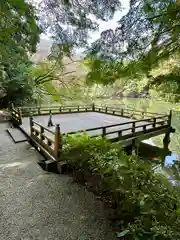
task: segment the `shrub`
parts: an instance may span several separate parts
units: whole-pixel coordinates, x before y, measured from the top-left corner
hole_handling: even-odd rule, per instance
[[[119,143],[113,144],[105,139],[95,138],[91,138],[85,134],[68,135],[64,138],[63,153],[64,158],[76,168],[82,171],[90,170],[94,176],[100,176],[101,181],[107,186],[108,191],[112,193],[116,202],[116,212],[119,217],[121,224],[121,228],[118,237],[125,237],[129,239],[180,239],[180,233],[179,229],[180,219],[180,212],[179,187],[174,185],[162,174],[154,172],[151,165],[145,162],[139,158],[134,156],[129,156],[124,152]]]

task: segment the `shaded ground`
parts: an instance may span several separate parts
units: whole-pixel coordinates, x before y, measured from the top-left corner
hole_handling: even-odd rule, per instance
[[[37,161],[43,159],[27,142],[15,144],[11,139],[5,130],[7,126],[5,123],[0,123],[0,201],[0,239],[5,240],[75,240],[115,240],[116,238],[105,216],[105,211],[102,203],[91,193],[86,190],[83,186],[72,183],[72,179],[66,175],[58,175],[44,172],[37,164]]]

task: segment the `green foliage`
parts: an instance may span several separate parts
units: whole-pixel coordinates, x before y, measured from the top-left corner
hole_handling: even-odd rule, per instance
[[[92,82],[108,84],[108,77],[104,76],[105,74],[99,72],[99,68],[97,63],[101,58],[101,62],[105,61],[104,66],[101,66],[101,71],[108,73],[109,79],[109,84],[122,78],[139,81],[148,77],[147,89],[155,87],[160,92],[163,97],[170,93],[174,101],[179,101],[179,84],[178,80],[179,76],[174,68],[168,75],[162,73],[163,68],[157,79],[153,79],[152,71],[157,68],[163,63],[170,60],[175,55],[179,54],[180,44],[179,45],[180,27],[180,6],[176,1],[166,0],[154,0],[150,1],[140,0],[135,0],[130,2],[130,8],[127,14],[120,19],[117,27],[114,32],[112,29],[107,30],[102,33],[100,39],[93,43],[89,51],[89,55],[96,56],[97,60],[93,60],[94,64],[91,66],[91,70],[88,76],[88,80]],[[106,64],[106,59],[110,60],[108,64]],[[93,65],[96,64],[96,69]],[[113,82],[111,77],[111,76],[113,76]]]
[[[105,139],[91,138],[85,134],[78,134],[64,137],[63,157],[77,169],[81,169],[81,171],[91,171],[92,174],[96,176],[100,176],[101,180],[105,185],[108,190],[113,195],[117,205],[116,212],[120,219],[121,224],[118,237],[126,237],[126,239],[173,239],[180,239],[180,233],[179,229],[180,219],[180,204],[179,195],[180,191],[179,186],[172,185],[164,175],[153,171],[152,166],[149,164],[136,157],[131,156],[127,156],[118,143],[114,144]]]
[[[42,27],[46,31],[47,29],[52,33],[54,41],[61,44],[72,44],[75,46],[79,46],[83,47],[87,45],[87,40],[89,36],[90,31],[98,30],[98,21],[96,20],[101,20],[106,21],[113,18],[114,12],[122,8],[119,0],[110,1],[106,0],[100,0],[102,1],[97,0],[91,1],[89,0],[85,2],[83,1],[70,1],[48,0],[41,0],[39,6],[39,14]],[[68,25],[68,28],[63,27]]]
[[[4,0],[0,2],[0,69],[0,103],[1,107],[7,107],[10,102],[14,102],[16,104],[22,104],[27,102],[31,98],[32,94],[32,87],[33,83],[30,74],[30,67],[32,64],[29,58],[29,54],[36,51],[36,45],[39,39],[40,30],[36,23],[37,19],[35,15],[35,10],[31,4],[23,0],[16,0],[14,1],[10,0],[4,1]]]

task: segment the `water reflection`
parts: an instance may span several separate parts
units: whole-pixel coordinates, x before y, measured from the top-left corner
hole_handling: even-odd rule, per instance
[[[169,167],[173,165],[177,160],[178,162],[178,155],[176,153],[172,153],[171,156],[166,156],[164,164],[165,167]]]

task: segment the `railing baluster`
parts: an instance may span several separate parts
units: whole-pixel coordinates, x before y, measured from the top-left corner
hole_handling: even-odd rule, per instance
[[[102,137],[105,137],[106,135],[106,127],[103,127],[102,130]]]
[[[43,138],[44,129],[41,125],[40,130],[40,135],[41,141],[45,140]]]
[[[146,132],[146,125],[143,125],[143,132]]]
[[[125,115],[124,114],[124,109],[121,109],[121,116]]]
[[[92,106],[92,110],[94,113],[95,109],[95,104],[93,102]]]
[[[153,118],[153,125],[152,125],[154,129],[156,126],[156,118]]]
[[[136,124],[135,126],[136,122],[133,122],[132,125],[132,131],[133,135],[135,134],[135,130]]]
[[[122,136],[122,131],[120,131],[122,130],[118,131],[118,138],[120,139]]]

